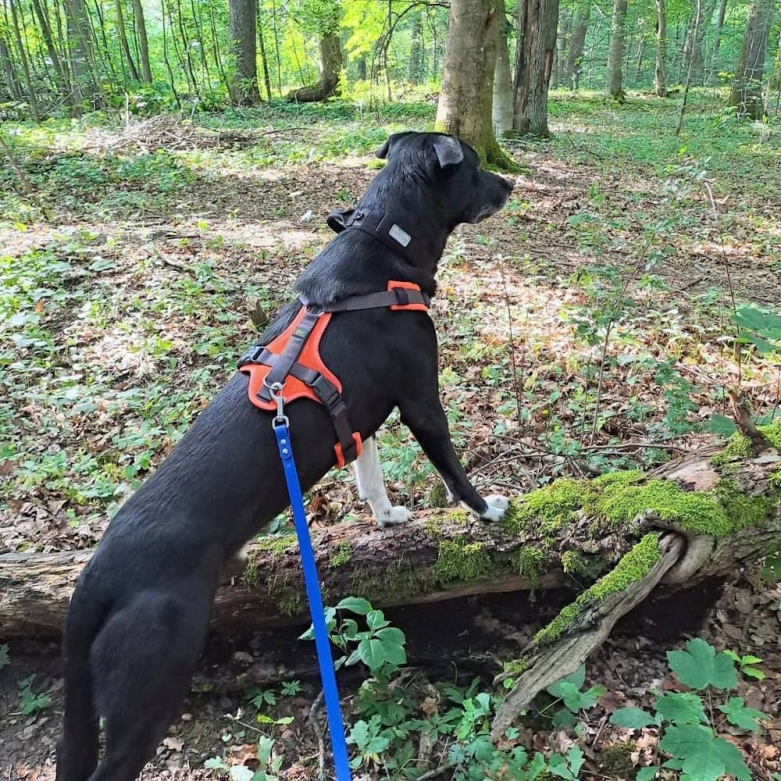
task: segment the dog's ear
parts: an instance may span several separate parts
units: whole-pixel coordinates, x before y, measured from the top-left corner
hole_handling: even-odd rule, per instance
[[[339,233],[345,230],[349,220],[355,212],[355,207],[344,211],[335,211],[330,213],[327,218],[327,224],[335,233]]]
[[[434,150],[436,154],[441,168],[445,169],[451,166],[457,165],[462,162],[464,158],[464,154],[459,140],[450,135],[436,135],[433,140]]]
[[[411,134],[411,130],[403,132],[391,134],[382,147],[375,152],[375,156],[380,159],[387,159],[390,152],[395,143],[402,138]]]

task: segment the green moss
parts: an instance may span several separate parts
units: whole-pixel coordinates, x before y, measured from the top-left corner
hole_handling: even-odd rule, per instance
[[[656,479],[643,484],[620,483],[608,484],[593,504],[594,513],[611,526],[620,528],[647,511],[651,511],[663,521],[686,531],[698,534],[711,534],[717,537],[722,537],[731,531],[731,524],[719,502],[707,494],[685,491],[673,482]]]
[[[722,467],[734,460],[750,457],[752,454],[751,440],[740,432],[736,432],[729,439],[726,446],[723,450],[712,457],[711,462],[715,467]]]
[[[290,533],[283,535],[275,535],[256,538],[254,545],[257,550],[269,552],[277,556],[281,556],[291,548],[297,544],[296,537]]]
[[[598,755],[599,766],[602,776],[608,778],[633,778],[634,764],[632,758],[632,754],[635,749],[633,743],[626,741],[622,741],[605,748]]]
[[[455,508],[448,511],[445,515],[440,514],[426,520],[425,531],[430,538],[438,540],[442,538],[443,534],[443,529],[449,524],[467,525],[474,517],[470,512],[461,508]]]
[[[258,570],[257,563],[250,559],[248,559],[243,573],[241,579],[244,586],[248,589],[252,589],[257,585],[258,579]]]
[[[512,660],[504,663],[503,668],[504,672],[505,672],[512,676],[517,677],[523,674],[528,668],[528,661],[524,658]]]
[[[302,593],[298,591],[286,590],[278,597],[278,607],[280,615],[293,616],[301,613],[303,603]]]
[[[464,537],[457,537],[451,540],[444,540],[440,542],[438,550],[438,557],[433,569],[434,578],[440,582],[445,582],[455,580],[470,582],[485,576],[491,568],[491,560],[483,544],[478,542],[470,542]]]
[[[514,505],[513,512],[507,514],[502,522],[506,529],[514,533],[526,531],[541,531],[545,535],[550,535],[575,519],[578,511],[582,508],[590,490],[588,481],[566,478],[562,478],[542,488],[534,490],[520,498]]]
[[[741,432],[736,432],[729,439],[725,448],[711,459],[713,466],[723,467],[736,460],[750,458],[753,454],[751,440]],[[781,418],[765,426],[758,426],[759,430],[774,448],[781,450]]]
[[[345,540],[334,545],[330,560],[330,566],[333,568],[337,568],[346,564],[351,560],[352,554],[352,550],[350,542]]]
[[[659,558],[660,554],[658,535],[653,532],[644,536],[619,562],[611,572],[601,578],[597,582],[578,597],[575,602],[565,607],[553,621],[537,633],[533,641],[538,645],[548,644],[559,638],[562,633],[587,606],[603,602],[609,595],[625,590],[628,586],[644,577]]]
[[[738,531],[742,529],[757,525],[763,522],[771,510],[771,500],[763,496],[747,496],[733,480],[726,478],[722,478],[717,485],[713,493],[722,507],[729,521],[732,531]]]
[[[515,561],[519,574],[529,579],[529,580],[534,587],[539,583],[539,576],[542,570],[546,560],[546,556],[541,549],[529,546],[524,546],[518,551]]]
[[[601,568],[599,562],[593,557],[585,557],[579,551],[571,550],[566,550],[561,557],[562,568],[566,574],[576,576],[591,577],[595,577]]]

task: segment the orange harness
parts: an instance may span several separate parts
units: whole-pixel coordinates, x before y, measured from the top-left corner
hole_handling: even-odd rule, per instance
[[[331,416],[337,439],[334,449],[338,468],[342,468],[360,455],[362,444],[360,434],[352,431],[347,415],[347,408],[342,396],[342,384],[323,362],[319,352],[321,339],[334,313],[387,307],[394,311],[428,311],[430,297],[421,291],[419,286],[410,282],[389,281],[387,292],[383,292],[351,297],[322,308],[304,305],[284,332],[267,345],[256,345],[243,355],[238,364],[239,371],[249,375],[248,396],[252,404],[265,411],[277,411],[277,406],[270,393],[274,386],[283,390],[285,404],[300,398],[308,398],[324,405]]]

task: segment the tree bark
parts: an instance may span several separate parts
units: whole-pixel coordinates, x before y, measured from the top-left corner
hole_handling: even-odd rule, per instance
[[[0,37],[0,65],[2,66],[3,76],[11,99],[17,101],[21,100],[22,95],[21,90],[21,86],[18,80],[12,61],[9,47],[4,39]]]
[[[621,103],[626,99],[623,87],[623,74],[622,70],[624,51],[624,38],[625,22],[628,4],[627,0],[614,0],[611,28],[608,63],[607,96]]]
[[[550,135],[547,120],[547,102],[555,49],[559,10],[559,0],[521,0],[519,7],[518,27],[519,31],[516,52],[516,66],[514,87],[515,97],[515,108],[514,127],[520,133],[529,133],[542,137]]]
[[[231,40],[231,50],[234,60],[234,70],[230,88],[231,100],[235,105],[244,106],[254,105],[260,102],[257,73],[256,34],[256,0],[229,0],[229,28]]]
[[[258,3],[258,16],[257,23],[258,41],[261,57],[261,61],[263,72],[264,83],[266,88],[267,100],[271,101],[272,97],[271,80],[265,43],[262,21],[260,14],[260,6]]]
[[[151,84],[153,79],[149,54],[148,39],[144,12],[141,0],[133,0],[133,5],[137,36],[139,51],[139,58],[142,78],[144,82]]]
[[[320,102],[336,94],[339,83],[342,61],[342,55],[339,36],[338,32],[332,32],[322,37],[319,44],[320,56],[320,67],[321,73],[319,83],[302,87],[289,93],[287,98],[292,102]]]
[[[74,97],[74,106],[82,104],[85,99],[89,99],[94,103],[94,98],[98,92],[98,88],[94,78],[94,70],[88,30],[88,21],[83,0],[64,0],[64,5],[66,17],[69,61],[72,72],[72,81]]]
[[[739,115],[747,116],[753,119],[761,119],[765,113],[762,89],[768,38],[773,10],[773,0],[751,0],[746,28],[728,104],[737,108]]]
[[[53,67],[62,98],[67,102],[70,91],[67,74],[63,66],[54,42],[51,26],[48,16],[48,11],[43,6],[40,0],[32,0],[33,8],[42,32],[46,46],[47,51]]]
[[[577,10],[575,14],[566,67],[566,77],[571,89],[577,90],[579,85],[579,78],[582,71],[582,65],[585,41],[589,22],[591,5],[590,0]]]
[[[555,52],[552,83],[551,87],[555,88],[560,86],[564,77],[567,58],[567,52],[570,41],[572,16],[568,11],[559,14],[557,41]]]
[[[666,13],[664,0],[656,0],[656,14],[657,18],[656,27],[656,51],[655,74],[654,82],[656,95],[660,97],[667,97],[667,91],[665,71],[666,51]]]
[[[493,130],[496,136],[500,137],[512,130],[514,105],[512,81],[507,37],[508,33],[508,26],[504,0],[496,0],[497,23],[495,27],[496,39],[496,57],[493,86],[492,113]]]
[[[774,69],[770,87],[772,92],[776,92],[777,93],[781,91],[781,30],[779,33],[778,45],[774,63]]]
[[[490,525],[472,520],[460,510],[432,511],[405,525],[382,532],[367,522],[343,523],[312,535],[326,603],[333,604],[346,595],[364,596],[376,606],[447,600],[471,594],[529,589],[541,590],[540,599],[545,600],[545,590],[557,588],[583,589],[583,585],[606,573],[650,531],[659,529],[685,537],[688,546],[686,556],[660,588],[688,587],[713,578],[725,580],[738,578],[742,567],[760,561],[772,546],[781,543],[781,498],[773,480],[781,465],[781,457],[772,449],[757,457],[745,457],[716,468],[712,463],[713,450],[696,453],[648,476],[665,479],[684,489],[680,494],[689,497],[699,494],[719,497],[724,514],[732,526],[715,537],[702,530],[698,534],[661,519],[652,501],[626,522],[601,524],[590,512],[573,513],[573,519],[548,531],[543,520]],[[227,631],[263,625],[307,621],[307,607],[295,537],[253,542],[246,568],[218,590],[213,616],[214,625]],[[0,555],[0,636],[51,635],[59,632],[73,586],[91,551]],[[584,566],[573,575],[573,558]]]
[[[485,161],[507,168],[511,163],[496,143],[492,122],[493,83],[496,57],[497,19],[495,4],[492,0],[452,0],[447,36],[443,74],[436,119],[436,130],[453,134],[472,146]]]

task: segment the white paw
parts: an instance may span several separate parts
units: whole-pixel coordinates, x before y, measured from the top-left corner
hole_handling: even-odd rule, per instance
[[[503,518],[509,506],[509,501],[506,497],[499,495],[491,495],[485,498],[488,508],[486,512],[481,516],[482,521],[497,522]]]
[[[407,522],[413,518],[413,514],[405,507],[401,506],[394,506],[388,511],[380,514],[375,517],[376,524],[381,528],[398,525]]]

